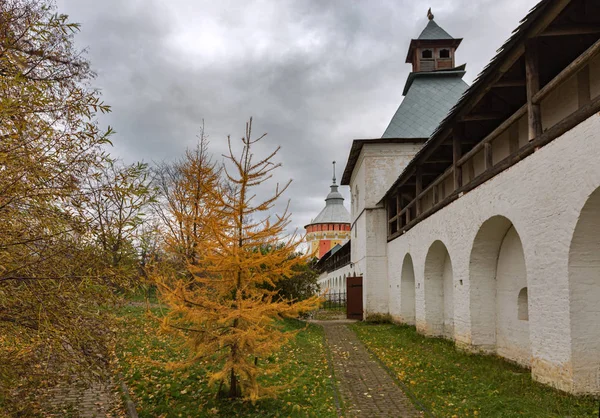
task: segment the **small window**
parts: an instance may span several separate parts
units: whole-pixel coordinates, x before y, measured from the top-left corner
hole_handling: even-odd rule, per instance
[[[518,297],[518,319],[528,321],[528,296],[527,287],[520,289],[520,291]]]
[[[441,49],[439,52],[439,57],[442,58],[450,58],[450,50],[448,49]]]
[[[433,51],[429,49],[425,49],[427,50],[422,50],[422,52],[421,54],[423,59],[432,59],[433,57]]]

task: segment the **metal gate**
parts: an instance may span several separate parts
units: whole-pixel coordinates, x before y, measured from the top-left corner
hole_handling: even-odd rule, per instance
[[[346,311],[348,319],[352,319],[363,320],[363,303],[362,280],[362,276],[356,277],[347,277],[346,292],[347,300]]]

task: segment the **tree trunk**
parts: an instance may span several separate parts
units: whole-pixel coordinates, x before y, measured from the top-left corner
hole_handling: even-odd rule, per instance
[[[233,368],[232,367],[230,374],[230,383],[229,394],[229,398],[237,398],[238,396],[237,379]]]

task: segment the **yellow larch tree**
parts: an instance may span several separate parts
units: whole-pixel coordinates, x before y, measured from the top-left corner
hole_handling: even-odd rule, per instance
[[[173,163],[166,163],[159,165],[156,169],[155,180],[159,197],[154,206],[156,214],[162,228],[165,252],[171,256],[173,262],[186,269],[188,263],[197,265],[199,256],[198,245],[207,239],[208,229],[205,225],[205,220],[217,215],[217,206],[211,202],[212,197],[220,187],[220,179],[221,171],[208,153],[208,141],[202,128],[197,146],[193,149],[186,150],[185,156]]]
[[[188,364],[211,357],[218,367],[209,375],[210,383],[219,383],[219,391],[231,398],[242,397],[253,401],[261,397],[273,395],[277,388],[262,386],[259,377],[274,371],[259,361],[282,347],[294,334],[282,331],[277,322],[281,318],[295,316],[300,312],[314,309],[318,303],[317,296],[301,301],[287,300],[280,297],[274,287],[277,282],[292,273],[292,267],[298,263],[297,250],[300,241],[296,235],[285,233],[290,223],[290,212],[286,209],[280,214],[272,214],[275,204],[289,186],[289,181],[281,188],[278,184],[273,194],[265,200],[258,200],[255,190],[270,179],[280,164],[272,162],[279,149],[257,162],[251,148],[266,135],[254,140],[251,137],[252,118],[247,125],[241,151],[237,156],[229,138],[229,155],[225,156],[231,168],[224,170],[225,184],[205,190],[207,199],[202,203],[211,207],[209,216],[202,218],[203,238],[196,241],[197,256],[194,263],[188,262],[186,275],[159,275],[157,282],[163,298],[171,308],[163,323],[164,330],[178,334],[184,338],[192,354]],[[228,390],[221,392],[222,385],[228,385]]]

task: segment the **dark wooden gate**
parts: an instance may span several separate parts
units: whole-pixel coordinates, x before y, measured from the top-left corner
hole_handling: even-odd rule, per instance
[[[356,277],[347,277],[347,287],[346,291],[347,301],[346,309],[347,313],[347,318],[352,319],[363,320],[363,307],[362,276]]]

